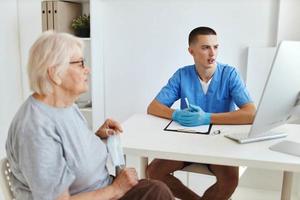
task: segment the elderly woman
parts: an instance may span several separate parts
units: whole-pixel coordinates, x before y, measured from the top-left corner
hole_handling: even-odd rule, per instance
[[[126,168],[113,180],[106,169],[107,149],[101,139],[107,138],[111,134],[122,131],[119,123],[109,119],[101,126],[95,135],[88,128],[85,120],[74,102],[80,95],[88,90],[88,76],[91,70],[84,65],[82,50],[84,45],[80,39],[65,33],[45,32],[38,39],[31,48],[28,65],[28,70],[30,85],[33,93],[23,104],[14,118],[9,131],[6,147],[7,155],[13,174],[13,179],[14,194],[17,200],[65,200],[69,199],[100,200],[113,199],[132,200],[161,199],[165,200],[174,199],[169,189],[161,182],[145,180],[138,181],[136,171],[132,168]]]

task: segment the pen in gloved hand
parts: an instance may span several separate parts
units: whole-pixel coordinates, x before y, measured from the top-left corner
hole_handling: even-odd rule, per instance
[[[188,109],[189,109],[190,106],[188,105],[190,105],[187,97],[185,97],[185,102]]]

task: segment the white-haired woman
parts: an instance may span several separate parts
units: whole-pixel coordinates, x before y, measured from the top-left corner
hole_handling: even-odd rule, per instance
[[[82,50],[83,46],[82,40],[66,33],[44,32],[31,47],[29,58],[28,69],[30,84],[33,93],[24,103],[14,117],[8,135],[6,146],[7,156],[12,168],[14,193],[17,200],[61,200],[74,199],[79,200],[83,199],[88,200],[122,199],[123,200],[162,199],[166,200],[173,199],[171,192],[165,185],[159,182],[146,180],[138,181],[136,171],[132,168],[125,168],[113,181],[106,168],[107,152],[106,145],[100,140],[116,132],[122,132],[122,128],[118,122],[108,119],[98,130],[96,134],[92,134],[74,102],[80,95],[88,90],[88,76],[91,70],[84,65]]]

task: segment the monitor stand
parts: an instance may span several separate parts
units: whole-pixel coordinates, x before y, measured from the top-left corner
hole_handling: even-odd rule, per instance
[[[292,141],[285,140],[283,141],[282,141],[269,147],[269,149],[275,151],[292,155],[300,157],[300,143]]]

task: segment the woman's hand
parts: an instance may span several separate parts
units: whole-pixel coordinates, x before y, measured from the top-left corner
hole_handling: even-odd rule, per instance
[[[112,186],[117,193],[119,198],[121,197],[133,187],[137,184],[138,184],[138,178],[136,170],[133,168],[124,168],[116,178],[112,184],[111,186]]]
[[[102,139],[104,139],[111,135],[121,133],[119,132],[123,132],[123,130],[120,123],[116,121],[111,119],[107,119],[101,127],[97,130],[96,135],[100,137]]]

